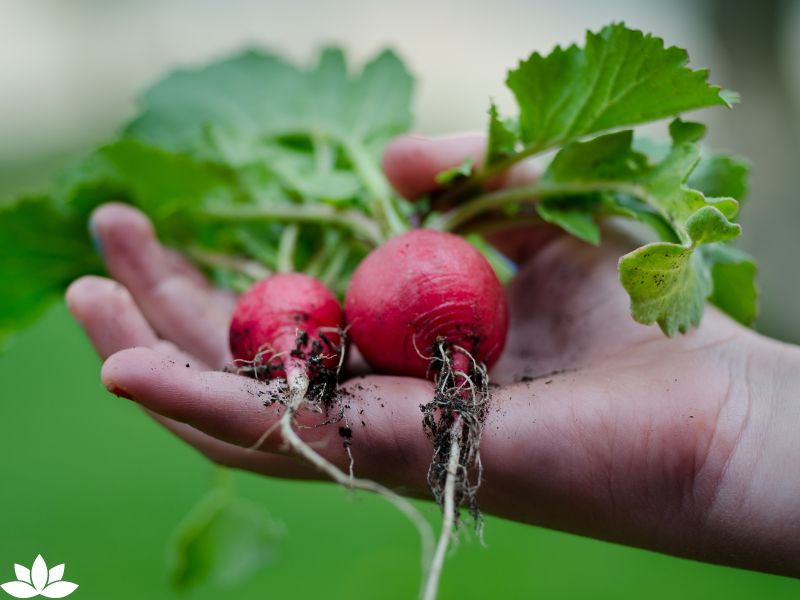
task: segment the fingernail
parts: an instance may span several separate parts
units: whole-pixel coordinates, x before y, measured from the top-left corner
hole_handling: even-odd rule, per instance
[[[91,216],[88,222],[88,229],[91,241],[92,244],[97,254],[101,257],[103,257],[103,250],[101,240],[94,220]]]
[[[129,400],[133,400],[132,396],[127,392],[123,389],[113,384],[107,386],[107,390],[111,393],[119,397],[124,398]]]

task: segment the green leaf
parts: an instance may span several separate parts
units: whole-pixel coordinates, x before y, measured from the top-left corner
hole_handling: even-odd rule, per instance
[[[204,498],[181,525],[175,535],[170,548],[170,578],[174,587],[181,590],[209,583],[217,586],[230,588],[241,583],[258,571],[271,564],[277,559],[279,543],[283,533],[282,528],[268,516],[263,509],[251,502],[234,496],[229,490],[217,489]]]
[[[657,322],[666,335],[671,336],[678,332],[685,333],[690,326],[698,326],[702,317],[705,302],[712,289],[711,279],[707,266],[698,253],[679,244],[656,242],[642,247],[622,257],[619,264],[620,281],[631,299],[631,313],[635,320],[646,325]]]
[[[372,142],[386,142],[396,135],[408,130],[411,124],[410,104],[413,87],[413,79],[398,56],[387,49],[366,65],[361,74],[350,82],[346,106],[340,122],[338,118],[331,124],[340,126],[352,136]]]
[[[407,229],[402,215],[408,212],[407,204],[393,195],[379,164],[385,143],[410,127],[410,98],[414,82],[397,56],[386,50],[365,65],[359,73],[349,73],[341,50],[329,49],[323,52],[317,65],[309,69],[298,68],[271,54],[248,52],[198,69],[175,72],[146,92],[141,101],[142,113],[126,128],[126,135],[165,149],[189,153],[203,159],[209,159],[208,130],[224,131],[232,144],[212,152],[212,158],[239,169],[246,165],[257,174],[270,171],[279,174],[288,191],[308,202],[348,203],[370,215],[376,222],[376,229],[384,236]],[[309,167],[296,170],[295,158],[306,153]],[[263,199],[271,192],[259,193],[257,182],[247,191]],[[280,160],[272,162],[264,155],[271,150],[279,150]]]
[[[685,184],[700,160],[700,153],[697,143],[704,133],[704,127],[675,119],[669,128],[674,144],[659,163],[651,164],[645,155],[635,150],[631,130],[603,135],[585,142],[570,142],[558,152],[541,178],[543,188],[564,186],[565,192],[562,197],[546,197],[536,206],[542,218],[559,225],[577,237],[595,243],[599,242],[599,231],[595,219],[599,213],[629,217],[651,226],[662,241],[647,245],[623,257],[620,263],[620,279],[631,299],[631,313],[637,321],[648,324],[656,322],[669,336],[699,323],[705,301],[713,291],[711,269],[707,254],[699,251],[699,246],[727,241],[738,236],[742,228],[730,220],[737,214],[738,203],[731,197],[707,197]],[[579,188],[587,190],[578,197],[574,195]]]
[[[505,285],[512,279],[517,270],[516,265],[511,261],[491,244],[486,241],[484,237],[476,233],[472,233],[465,236],[466,240],[481,252],[492,267],[501,283]]]
[[[56,300],[61,298],[65,287],[74,279],[85,274],[102,272],[102,265],[91,244],[84,220],[71,215],[46,196],[25,197],[13,203],[0,204],[0,269],[0,279],[3,283],[3,290],[0,296],[0,342],[14,331],[32,323]]]
[[[698,209],[686,222],[686,230],[693,245],[706,244],[734,239],[740,235],[742,229],[738,224],[730,222],[727,217],[715,206],[708,205]]]
[[[688,182],[689,186],[702,192],[707,196],[722,197],[731,197],[736,199],[740,202],[746,198],[748,189],[748,181],[750,166],[748,162],[743,159],[730,155],[718,153],[703,154],[698,165],[689,178]]]
[[[537,203],[537,212],[544,221],[557,225],[572,235],[593,245],[600,245],[600,230],[594,215],[594,208],[598,202],[593,197],[577,197],[568,197],[556,200],[545,199]]]
[[[146,91],[140,101],[141,113],[127,128],[127,134],[162,147],[176,149],[193,149],[204,125],[211,124],[244,131],[278,127],[284,117],[295,113],[299,108],[290,101],[298,98],[304,88],[301,72],[278,56],[254,51],[250,51],[196,69],[176,71]]]
[[[603,212],[609,215],[626,217],[639,222],[647,226],[655,233],[659,240],[675,243],[679,241],[675,231],[663,216],[656,210],[637,198],[626,194],[605,194],[603,198]]]
[[[706,243],[696,229],[701,225],[730,227],[738,232],[738,227],[726,221],[738,212],[738,202],[733,198],[706,198],[700,191],[692,189],[685,184],[700,160],[700,151],[696,142],[686,140],[696,138],[697,130],[693,130],[693,124],[675,121],[670,130],[675,137],[671,149],[663,159],[655,165],[644,167],[638,175],[630,177],[639,189],[630,190],[661,215],[672,227],[679,240],[685,244],[698,243]],[[689,224],[695,214],[712,205],[725,219],[726,223],[722,224],[711,218],[700,221],[693,221],[694,232],[689,232]]]
[[[685,333],[690,326],[699,326],[705,302],[713,290],[710,268],[703,253],[695,250],[698,245],[726,241],[739,235],[740,227],[732,223],[714,206],[704,206],[687,220],[686,231],[690,238],[689,244],[658,242],[646,245],[621,257],[619,265],[620,281],[631,298],[631,313],[635,320],[644,324],[658,323],[666,335],[671,336],[678,332]]]
[[[713,283],[713,291],[710,297],[710,301],[727,314],[744,325],[751,326],[756,317],[758,310],[756,278],[757,268],[754,259],[746,253],[727,244],[710,244],[702,248],[705,259],[711,266],[711,275]]]
[[[437,184],[442,185],[448,184],[457,179],[467,177],[473,172],[474,160],[472,157],[466,157],[460,164],[450,169],[448,169],[437,174],[435,180]]]
[[[237,195],[235,174],[228,168],[200,161],[188,155],[163,150],[135,140],[121,140],[101,148],[69,172],[62,178],[59,197],[84,215],[101,203],[109,201],[124,201],[135,205],[157,221],[185,208],[197,206],[209,200],[234,202]]]
[[[706,126],[700,123],[684,121],[679,118],[675,118],[669,125],[669,134],[674,144],[689,142],[697,142],[705,136],[706,130]]]
[[[352,76],[348,73],[342,51],[332,48],[323,52],[317,66],[311,69],[300,69],[271,54],[251,51],[196,69],[175,72],[145,92],[140,102],[142,113],[127,127],[126,134],[164,148],[193,151],[201,150],[203,130],[210,125],[248,134],[256,138],[301,134],[310,138],[317,135],[355,138],[378,153],[384,143],[410,127],[410,103],[413,81],[398,57],[390,51],[383,52],[365,66],[360,73]]]
[[[699,161],[699,151],[696,144],[684,140],[695,138],[695,134],[687,134],[685,129],[676,127],[670,130],[675,137],[673,148],[667,156],[643,181],[648,204],[657,210],[672,227],[681,243],[660,242],[647,245],[622,257],[619,266],[620,281],[630,296],[632,317],[645,325],[656,322],[667,335],[686,332],[690,326],[699,326],[705,302],[713,290],[711,274],[703,253],[695,251],[698,245],[726,241],[737,237],[742,229],[727,219],[736,212],[736,202],[731,199],[707,199],[698,191],[687,188],[683,184]]]
[[[542,176],[540,181],[544,182],[563,183],[607,181],[627,181],[642,175],[648,163],[645,156],[632,149],[633,133],[630,129],[618,132],[604,135],[585,142],[572,142],[564,146],[556,155]]]
[[[486,165],[493,165],[508,157],[513,155],[516,151],[519,135],[517,123],[509,119],[501,119],[495,104],[491,103],[489,111],[489,131],[487,139],[486,161]]]
[[[538,151],[556,146],[593,133],[670,117],[691,110],[715,105],[730,106],[733,97],[707,83],[707,70],[692,70],[687,67],[688,55],[684,50],[674,47],[665,48],[662,39],[626,27],[620,22],[606,27],[597,33],[587,32],[584,49],[573,45],[565,49],[558,47],[547,56],[535,53],[508,74],[507,83],[519,104],[521,139],[525,145]]]

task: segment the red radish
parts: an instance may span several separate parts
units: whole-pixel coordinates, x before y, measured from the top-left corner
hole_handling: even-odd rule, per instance
[[[339,363],[343,316],[338,300],[321,282],[307,275],[296,273],[284,273],[270,276],[258,282],[239,298],[230,327],[230,346],[235,360],[251,363],[266,372],[269,378],[286,377],[290,380],[304,372],[314,379],[320,366],[332,370]]]
[[[355,270],[347,291],[345,309],[351,338],[367,360],[379,371],[433,379],[436,383],[435,398],[423,408],[425,428],[434,441],[434,455],[428,475],[429,485],[443,509],[443,526],[423,591],[423,600],[435,598],[446,550],[457,519],[459,507],[466,502],[478,528],[481,516],[475,498],[481,475],[479,445],[488,396],[487,369],[497,360],[504,346],[508,322],[508,313],[504,290],[490,265],[477,249],[459,236],[419,228],[393,238],[371,253]],[[470,483],[470,471],[473,467],[478,472],[475,483]]]
[[[254,375],[257,379],[285,377],[289,391],[286,409],[279,422],[283,436],[293,449],[318,461],[323,460],[293,432],[292,424],[295,414],[306,398],[311,384],[320,383],[322,389],[332,392],[335,387],[335,377],[330,377],[341,360],[341,336],[343,317],[339,302],[323,283],[307,275],[296,273],[282,273],[270,276],[256,283],[239,298],[232,319],[229,332],[230,347],[235,360],[240,364],[240,372]],[[253,446],[259,447],[270,433],[270,428]]]
[[[508,312],[503,288],[490,265],[477,249],[460,237],[428,229],[417,229],[391,239],[369,255],[354,272],[346,294],[345,307],[350,337],[368,361],[380,372],[428,378],[432,373],[430,359],[441,342],[451,349],[461,348],[488,368],[497,360],[504,346],[508,322]]]
[[[433,538],[429,523],[410,502],[378,483],[353,476],[352,467],[349,475],[320,455],[297,435],[292,426],[296,414],[306,399],[310,384],[318,384],[323,391],[310,400],[327,402],[337,383],[336,376],[343,357],[342,338],[343,316],[339,301],[323,283],[307,275],[296,273],[283,273],[270,276],[256,283],[238,299],[229,332],[231,350],[236,360],[246,366],[240,371],[271,379],[286,377],[289,393],[285,410],[278,424],[285,443],[306,460],[340,484],[352,489],[360,489],[379,494],[393,504],[410,519],[420,534],[424,562],[432,552]],[[272,432],[270,427],[252,447],[259,447]]]

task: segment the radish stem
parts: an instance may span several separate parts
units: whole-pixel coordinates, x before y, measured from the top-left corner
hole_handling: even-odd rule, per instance
[[[199,247],[191,247],[185,251],[189,257],[204,266],[212,268],[223,268],[239,273],[255,280],[262,279],[271,275],[271,271],[260,263],[252,260],[237,256],[210,251]]]
[[[286,273],[295,271],[294,255],[297,245],[297,241],[299,233],[299,228],[297,224],[291,224],[286,226],[281,236],[278,253],[277,261],[278,271]]]
[[[408,230],[408,226],[398,210],[393,200],[391,192],[383,174],[362,143],[352,137],[342,137],[340,141],[350,158],[356,171],[373,197],[372,213],[385,224],[387,237],[401,234]]]
[[[350,247],[343,245],[334,250],[330,261],[324,270],[320,275],[319,278],[326,286],[330,287],[334,285],[341,273],[350,252]]]
[[[445,214],[437,224],[439,229],[446,231],[455,231],[468,222],[486,212],[500,209],[510,204],[557,197],[598,192],[617,192],[633,196],[651,205],[654,203],[651,195],[639,184],[616,181],[597,180],[585,182],[559,184],[555,183],[537,183],[525,186],[501,190],[477,196],[468,203],[459,206]]]
[[[279,221],[295,223],[314,223],[337,226],[348,229],[357,236],[362,238],[377,246],[383,242],[384,236],[381,230],[374,221],[358,211],[350,209],[340,209],[324,204],[295,204],[287,202],[278,202],[267,205],[247,206],[227,206],[223,208],[207,207],[199,209],[193,214],[213,220],[223,222],[268,222]]]

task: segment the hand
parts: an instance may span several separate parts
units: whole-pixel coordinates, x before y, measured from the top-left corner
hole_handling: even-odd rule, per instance
[[[633,323],[616,272],[616,259],[632,247],[627,239],[610,231],[599,250],[545,227],[505,232],[495,243],[522,267],[508,289],[511,319],[507,348],[491,376],[500,386],[494,392],[481,446],[485,478],[478,497],[485,512],[521,521],[704,560],[800,576],[800,473],[795,466],[799,451],[800,350],[756,335],[709,307],[701,329],[669,340],[656,329]],[[230,362],[226,333],[234,298],[210,287],[200,274],[157,242],[145,216],[124,205],[105,205],[94,213],[92,223],[113,281],[90,276],[76,281],[67,292],[67,304],[105,362],[101,378],[110,391],[136,401],[167,428],[217,463],[280,477],[318,477],[310,468],[286,454],[277,431],[257,450],[247,450],[280,416],[282,405],[265,406],[271,386],[217,370]],[[427,496],[425,477],[433,448],[422,429],[419,407],[432,397],[431,383],[408,378],[368,375],[344,383],[350,394],[344,417],[353,430],[352,449],[357,475],[385,482],[412,495]],[[400,138],[388,148],[383,166],[397,190],[410,198],[433,189],[435,173],[460,163],[466,154],[480,159],[484,140],[478,137],[436,139]],[[302,436],[330,461],[346,468],[348,460],[336,425],[300,429]],[[519,169],[499,183],[510,186],[531,176]],[[298,416],[301,425],[320,424],[320,416],[306,411]]]

